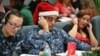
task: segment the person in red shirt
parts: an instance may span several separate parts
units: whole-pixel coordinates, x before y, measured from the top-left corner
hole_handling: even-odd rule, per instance
[[[77,15],[77,17],[72,20],[72,25],[67,25],[63,28],[67,33],[73,37],[77,38],[78,39],[83,42],[87,43],[94,47],[97,47],[98,46],[98,42],[95,37],[92,31],[92,24],[90,22],[91,16],[83,11],[80,11]]]
[[[54,4],[56,5],[54,5],[56,10],[59,11],[60,16],[69,16],[74,13],[75,10],[71,4],[71,1],[69,0],[59,0]]]

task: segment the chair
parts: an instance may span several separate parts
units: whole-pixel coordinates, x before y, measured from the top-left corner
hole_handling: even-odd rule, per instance
[[[63,29],[64,26],[71,23],[71,21],[66,21],[68,22],[57,22],[55,25],[55,27],[62,29]]]
[[[100,16],[96,16],[92,18],[91,22],[93,26],[93,32],[95,36],[99,43],[100,46]]]
[[[24,34],[25,35],[27,35],[30,30],[36,26],[37,25],[30,25],[28,26],[23,26],[21,30]]]

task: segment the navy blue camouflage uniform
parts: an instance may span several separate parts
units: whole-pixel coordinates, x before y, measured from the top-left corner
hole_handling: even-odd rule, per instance
[[[32,54],[39,54],[40,51],[44,49],[45,46],[44,43],[47,42],[51,49],[52,53],[59,53],[64,52],[64,44],[66,44],[70,41],[74,41],[76,43],[77,49],[85,50],[89,50],[90,47],[91,46],[86,43],[80,41],[72,37],[67,34],[66,33],[66,32],[61,29],[55,28],[55,27],[49,32],[42,32],[42,34],[39,34],[40,29],[37,25],[37,27],[35,27],[29,32],[27,36],[29,38],[26,39],[27,41],[26,40],[27,44],[27,48],[29,53]]]
[[[22,53],[22,46],[23,48],[22,44],[23,46],[24,37],[23,33],[20,32],[22,31],[18,31],[15,36],[5,37],[3,33],[1,27],[0,30],[0,56],[12,56],[13,52],[17,52],[15,53],[20,54]]]

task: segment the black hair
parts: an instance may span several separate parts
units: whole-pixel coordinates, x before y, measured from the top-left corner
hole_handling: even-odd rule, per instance
[[[80,0],[78,0],[74,2],[72,1],[74,0],[70,0],[72,5],[76,10],[77,7],[80,11],[82,9],[82,5]]]
[[[29,6],[29,10],[33,13],[31,14],[34,14],[35,9],[37,5],[37,4],[41,2],[40,0],[35,0],[37,1],[31,1],[28,6]]]
[[[2,23],[2,19],[4,18],[5,13],[1,12],[0,13],[0,23]]]
[[[14,3],[14,8],[19,10],[20,11],[24,6],[24,1],[26,0],[14,0],[15,4]]]
[[[20,12],[16,9],[11,9],[13,10],[8,11],[5,15],[3,19],[3,24],[6,24],[10,18],[11,15],[15,15],[19,17],[23,17]]]

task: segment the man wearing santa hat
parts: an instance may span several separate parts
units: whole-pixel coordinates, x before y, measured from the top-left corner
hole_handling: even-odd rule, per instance
[[[53,54],[54,53],[59,53],[64,52],[64,44],[66,44],[70,41],[74,41],[76,43],[76,47],[79,49],[84,50],[89,50],[90,47],[91,46],[86,43],[84,43],[76,39],[75,39],[67,34],[66,33],[66,32],[61,29],[59,29],[55,27],[54,26],[56,22],[57,18],[59,15],[60,14],[56,11],[55,10],[50,4],[45,2],[41,2],[40,4],[41,4],[39,7],[39,11],[36,12],[38,12],[37,15],[34,16],[38,16],[38,22],[39,26],[34,27],[27,35],[28,39],[27,40],[27,45],[28,45],[27,49],[28,49],[30,54],[39,54],[40,51],[44,49],[45,45],[44,43],[45,43],[46,41],[49,46]]]

